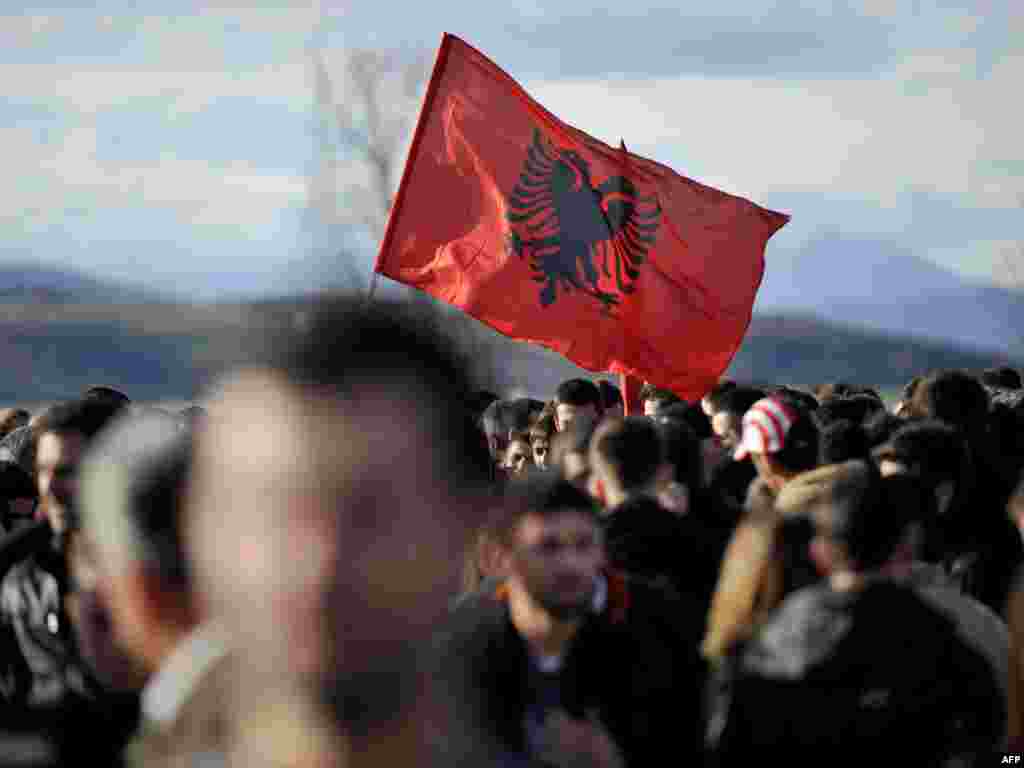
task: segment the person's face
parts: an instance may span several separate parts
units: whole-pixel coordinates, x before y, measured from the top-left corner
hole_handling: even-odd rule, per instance
[[[544,439],[538,439],[533,441],[531,446],[534,464],[541,469],[547,469],[547,462],[550,445],[548,440]]]
[[[740,440],[740,434],[741,420],[731,413],[727,412],[720,412],[715,414],[712,420],[712,429],[724,449],[730,452],[734,452]]]
[[[537,604],[558,620],[569,620],[578,617],[587,611],[593,596],[596,580],[605,562],[605,553],[600,531],[595,522],[581,514],[569,511],[546,518],[531,514],[524,517],[516,530],[510,577],[518,582]]]
[[[38,442],[36,459],[37,465],[37,480],[40,499],[43,500],[50,524],[55,533],[63,533],[67,528],[67,518],[73,511],[77,502],[78,483],[77,478],[77,470],[85,446],[85,438],[82,434],[75,432],[59,434],[48,432],[42,435]]]
[[[597,415],[597,408],[592,404],[581,406],[574,405],[566,403],[559,403],[556,407],[556,426],[559,431],[565,431],[572,422],[582,417],[596,419]]]
[[[194,551],[199,588],[244,646],[241,650],[261,666],[269,663],[285,680],[304,679],[320,674],[326,647],[323,601],[330,580],[336,544],[336,514],[322,489],[329,479],[316,474],[316,439],[297,397],[283,383],[265,374],[247,372],[230,381],[209,411],[207,423],[197,442],[192,491],[189,501],[189,542]]]
[[[532,462],[532,450],[529,444],[523,441],[517,440],[510,443],[505,455],[504,465],[507,471],[515,475],[522,474]]]
[[[565,454],[562,460],[562,473],[567,481],[579,487],[585,487],[589,477],[589,467],[586,455],[576,451],[572,451]]]

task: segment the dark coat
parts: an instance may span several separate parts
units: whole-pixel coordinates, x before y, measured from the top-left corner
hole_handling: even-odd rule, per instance
[[[650,585],[628,582],[623,576],[610,574],[609,597],[603,612],[587,617],[568,651],[559,679],[561,706],[572,716],[581,718],[593,710],[624,754],[627,766],[663,765],[667,755],[679,764],[690,764],[702,754],[703,699],[706,671],[697,650],[698,632],[687,620],[671,597]],[[527,647],[511,622],[507,606],[498,594],[472,596],[455,609],[439,639],[440,673],[455,702],[457,721],[463,724],[469,741],[480,746],[487,764],[528,764],[526,726],[532,664]],[[453,764],[471,764],[471,760],[452,759]]]
[[[790,596],[751,642],[731,660],[731,682],[720,695],[714,723],[721,729],[717,758],[726,766],[758,749],[781,748],[788,765],[818,764],[821,758],[858,760],[876,756],[879,745],[910,744],[921,765],[937,765],[952,754],[983,753],[1001,742],[1005,725],[1005,699],[989,662],[959,638],[955,625],[907,586],[881,580],[857,592],[835,592],[826,586],[806,588]]]

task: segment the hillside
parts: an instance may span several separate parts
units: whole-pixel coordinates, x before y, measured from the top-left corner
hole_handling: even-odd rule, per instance
[[[247,304],[199,305],[175,304],[0,304],[0,353],[5,375],[0,378],[0,405],[68,398],[100,382],[120,388],[137,400],[192,399],[200,395],[218,373],[259,353],[267,331],[295,321],[295,313],[309,307],[305,300],[284,300]],[[1005,362],[1002,356],[826,323],[809,315],[757,315],[729,373],[737,379],[808,385],[841,378],[885,388],[899,387],[915,374],[931,369],[950,367],[977,369]],[[548,350],[508,341],[464,316],[450,314],[444,321],[473,358],[479,384],[499,391],[548,396],[560,381],[575,375],[589,375]]]

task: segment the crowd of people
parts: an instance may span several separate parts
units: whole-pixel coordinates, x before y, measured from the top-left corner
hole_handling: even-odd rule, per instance
[[[769,748],[792,764],[859,762],[903,747],[924,765],[979,765],[995,751],[1024,749],[1024,484],[1024,387],[1014,369],[928,372],[910,382],[894,406],[869,387],[834,382],[809,390],[723,381],[696,403],[647,384],[634,414],[610,381],[572,378],[545,399],[505,399],[476,387],[460,352],[437,325],[411,306],[325,299],[307,321],[273,339],[267,357],[223,374],[200,405],[178,412],[132,402],[128,394],[101,385],[37,413],[10,409],[0,418],[0,766],[582,766],[733,765]]]

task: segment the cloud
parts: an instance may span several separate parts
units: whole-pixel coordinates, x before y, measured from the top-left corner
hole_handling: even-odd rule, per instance
[[[1024,73],[1024,57],[1007,58],[981,82],[969,78],[933,80],[934,67],[921,76],[922,62],[878,80],[821,79],[779,81],[739,78],[709,80],[695,77],[649,80],[533,81],[527,89],[556,114],[610,142],[624,138],[632,150],[650,154],[686,174],[736,193],[761,198],[780,190],[810,190],[875,200],[882,206],[898,205],[909,191],[952,197],[965,206],[1019,207],[1024,181],[1013,165],[1024,161],[1024,152],[1007,110],[1021,110],[1014,95]]]
[[[17,128],[4,130],[0,139],[11,153],[6,170],[4,224],[32,231],[63,225],[68,213],[87,216],[94,211],[132,209],[140,205],[173,210],[183,225],[200,228],[222,228],[237,231],[253,225],[285,208],[305,206],[308,180],[300,176],[268,173],[249,163],[233,162],[220,165],[163,154],[146,163],[121,163],[98,161],[96,125],[84,123],[70,130],[58,146],[40,142],[31,131]]]

